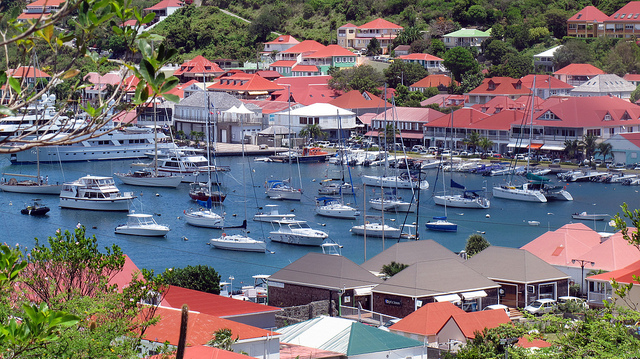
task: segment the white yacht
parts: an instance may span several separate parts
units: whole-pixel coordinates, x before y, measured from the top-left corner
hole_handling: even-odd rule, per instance
[[[224,217],[212,210],[212,209],[201,208],[199,209],[191,209],[183,211],[184,217],[187,223],[193,226],[209,228],[220,228],[224,227]]]
[[[524,183],[524,184],[517,186],[509,184],[504,184],[497,186],[493,187],[493,197],[514,200],[533,202],[546,203],[547,199],[540,189],[533,189],[530,183]]]
[[[253,239],[245,235],[241,234],[227,235],[226,233],[222,233],[221,237],[210,239],[210,245],[215,248],[229,250],[241,251],[256,252],[260,252],[264,253],[266,250],[266,243],[263,241]]]
[[[321,197],[316,199],[317,206],[316,207],[316,213],[321,216],[336,218],[347,219],[355,219],[361,213],[354,208],[343,203],[340,199],[328,197]]]
[[[419,182],[417,178],[410,177],[405,174],[398,176],[378,176],[362,175],[362,183],[368,186],[393,188],[412,189],[410,188],[425,190],[429,188],[429,184],[427,180],[420,180]]]
[[[407,202],[402,200],[401,198],[394,195],[386,196],[387,197],[376,198],[369,200],[370,207],[377,210],[382,211],[400,212],[409,213],[414,213],[417,207],[415,202]]]
[[[207,182],[211,178],[212,183],[221,183],[223,174],[231,169],[227,166],[218,166],[210,165],[208,160],[204,156],[197,154],[182,154],[179,152],[163,159],[159,159],[158,174],[173,176],[182,176],[182,182],[192,183],[197,182]]]
[[[256,213],[253,218],[254,221],[272,223],[279,220],[286,219],[294,219],[296,215],[293,213],[285,213],[281,214],[278,209],[278,205],[268,204],[264,206],[265,211],[263,212]]]
[[[136,186],[159,187],[177,188],[182,181],[183,177],[181,176],[176,176],[161,174],[156,174],[154,170],[145,168],[144,169],[126,173],[114,173],[114,176],[120,179],[123,183]]]
[[[434,200],[435,204],[443,206],[461,208],[469,208],[486,209],[490,207],[490,200],[485,197],[478,195],[476,191],[464,191],[464,194],[447,194],[434,196]]]
[[[380,237],[398,239],[402,233],[401,229],[390,226],[385,224],[377,223],[368,223],[368,222],[362,225],[356,225],[351,228],[351,232],[354,234],[363,236],[366,234],[367,237]]]
[[[116,186],[112,177],[94,176],[88,175],[75,181],[63,184],[60,194],[60,207],[64,208],[94,210],[113,211],[129,211],[129,202],[137,197],[131,192],[127,192],[121,193]]]
[[[161,237],[166,235],[171,229],[167,226],[158,224],[151,214],[139,214],[133,213],[128,215],[128,223],[120,225],[115,228],[115,234],[122,234],[142,236],[154,236]]]
[[[279,225],[278,230],[270,231],[270,239],[275,242],[280,242],[290,244],[313,246],[320,246],[328,236],[328,233],[310,228],[306,221],[296,220],[280,220],[275,222]]]
[[[7,192],[35,194],[44,194],[59,195],[62,188],[62,185],[58,183],[54,184],[49,184],[48,179],[39,178],[39,176],[32,175],[16,174],[3,173],[0,182],[0,190]],[[26,178],[22,180],[18,180],[18,178]],[[4,176],[11,177],[8,179]]]
[[[265,193],[270,199],[287,200],[301,201],[302,190],[292,187],[288,182],[279,180],[270,180],[265,183],[266,190]]]

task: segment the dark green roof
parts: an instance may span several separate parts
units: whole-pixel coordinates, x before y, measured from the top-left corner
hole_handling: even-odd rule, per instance
[[[347,356],[364,354],[415,347],[422,346],[422,342],[409,338],[360,323],[354,323],[351,327]]]

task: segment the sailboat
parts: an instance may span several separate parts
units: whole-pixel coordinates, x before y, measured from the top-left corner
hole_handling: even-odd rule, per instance
[[[530,182],[519,185],[516,185],[512,183],[505,183],[493,187],[493,196],[499,198],[531,202],[546,203],[547,199],[539,186],[538,186]],[[531,108],[530,119],[531,127],[529,133],[529,141],[527,162],[529,162],[531,147],[533,120],[535,88],[535,75],[534,78],[531,97]],[[531,167],[527,163],[527,171]]]
[[[484,190],[467,190],[466,187],[458,183],[451,179],[450,184],[451,189],[455,188],[462,190],[462,194],[446,194],[433,196],[435,204],[445,206],[460,208],[467,208],[488,209],[490,206],[490,200],[484,196],[478,193]]]
[[[447,201],[444,201],[444,216],[438,216],[434,217],[431,221],[425,223],[426,229],[435,231],[452,232],[457,232],[457,224],[447,221]],[[446,187],[444,177],[442,181],[443,185],[443,195],[446,199]],[[453,111],[451,114],[451,126],[453,129]],[[451,148],[454,148],[454,139],[452,134],[451,143],[452,144]],[[439,167],[438,174],[439,174],[442,167]],[[444,160],[444,158],[441,154],[441,160]],[[436,178],[436,184],[438,176]]]
[[[128,173],[114,173],[114,176],[120,179],[123,183],[136,186],[159,187],[177,188],[183,179],[184,176],[167,174],[162,174],[158,172],[158,150],[157,129],[156,110],[157,112],[156,101],[154,98],[153,108],[154,114],[154,169],[144,168],[133,172],[129,171]]]
[[[266,252],[266,243],[263,241],[254,239],[248,236],[246,231],[247,217],[246,200],[244,202],[244,212],[245,218],[242,225],[238,227],[226,227],[227,229],[232,228],[239,228],[243,230],[243,232],[239,234],[228,235],[224,233],[219,237],[210,238],[209,244],[214,248],[239,251],[262,252],[262,253]],[[242,142],[243,180],[243,188],[244,196],[246,199],[245,173],[244,168],[245,160],[244,132],[242,119],[240,118]],[[233,109],[226,111],[230,113],[241,114],[252,113],[250,112],[243,111],[244,106],[242,104],[240,109]]]

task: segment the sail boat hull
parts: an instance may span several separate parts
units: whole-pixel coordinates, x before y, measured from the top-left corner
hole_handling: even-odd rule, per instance
[[[180,183],[182,182],[183,178],[182,176],[160,175],[157,176],[152,173],[148,173],[148,175],[140,176],[136,176],[135,174],[121,173],[114,173],[114,176],[120,179],[124,184],[138,186],[154,187],[158,187],[177,188]]]
[[[220,228],[224,227],[224,218],[218,214],[210,210],[194,210],[192,211],[185,211],[184,216],[187,223],[193,226],[209,228]]]
[[[429,183],[425,180],[417,181],[419,180],[409,180],[395,176],[370,176],[366,175],[361,177],[364,185],[371,186],[391,188],[412,189],[410,188],[425,190],[429,188]]]
[[[59,195],[62,189],[62,185],[45,185],[31,184],[33,185],[26,184],[22,184],[21,185],[19,181],[16,185],[12,185],[8,183],[4,183],[0,184],[0,190],[7,192],[19,193],[34,194],[44,194]]]
[[[316,209],[316,213],[321,216],[336,218],[345,219],[355,219],[360,213],[354,208],[337,202],[317,207]]]
[[[483,197],[471,198],[467,198],[462,195],[443,195],[441,196],[434,196],[434,201],[436,205],[458,208],[467,208],[486,209],[490,207],[490,201]]]
[[[435,231],[450,232],[457,232],[457,224],[455,224],[446,220],[446,217],[434,217],[434,220],[426,223],[425,225],[426,229]]]
[[[493,188],[493,196],[497,198],[501,198],[505,199],[522,201],[543,203],[547,203],[547,198],[539,191],[527,189],[526,185],[515,187],[517,186],[511,186],[505,185]]]

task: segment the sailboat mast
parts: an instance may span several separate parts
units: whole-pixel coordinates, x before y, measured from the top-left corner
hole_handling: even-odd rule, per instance
[[[529,137],[529,141],[527,159],[527,172],[531,171],[530,170],[530,163],[531,151],[532,143],[533,121],[533,117],[535,98],[535,93],[536,75],[534,75],[533,82],[531,98],[530,121]]]
[[[156,102],[154,98],[153,107],[154,129],[154,173],[157,178],[158,175],[158,153],[157,132],[157,125]]]
[[[211,189],[211,170],[210,165],[211,167],[210,155],[211,151],[210,150],[210,130],[211,104],[206,84],[206,78],[203,72],[204,90],[206,94],[207,108],[206,136],[207,143],[206,148],[207,146],[207,165],[208,181],[207,183],[209,196],[212,196]],[[215,105],[213,110],[215,111]],[[215,137],[215,132],[214,135]]]

